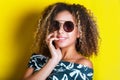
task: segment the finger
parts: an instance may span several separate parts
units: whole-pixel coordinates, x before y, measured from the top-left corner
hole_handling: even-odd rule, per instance
[[[54,34],[55,33],[52,33],[48,35],[47,38],[51,38]]]
[[[54,31],[54,37],[57,37],[57,31]]]
[[[51,38],[49,43],[50,43],[51,46],[52,44],[52,42],[56,40],[60,40],[57,38]]]
[[[46,38],[46,42],[48,43],[50,39],[54,34],[55,33],[53,33],[49,34]]]

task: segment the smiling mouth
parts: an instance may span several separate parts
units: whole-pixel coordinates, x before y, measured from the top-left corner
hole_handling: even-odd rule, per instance
[[[59,40],[57,41],[62,41],[68,39],[67,37],[58,37]]]
[[[67,38],[62,37],[57,39],[61,40],[65,40]]]

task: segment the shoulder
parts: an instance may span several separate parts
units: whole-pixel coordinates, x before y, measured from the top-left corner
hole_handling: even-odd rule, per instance
[[[90,68],[93,68],[93,65],[91,61],[85,57],[80,58],[77,62],[79,64],[85,65],[86,66]]]
[[[34,68],[34,71],[36,71],[40,69],[47,63],[48,59],[48,58],[40,54],[32,54],[32,57],[31,55],[30,59],[28,63],[28,68],[29,66],[31,71],[31,68]]]
[[[35,58],[46,59],[47,57],[41,54],[33,53],[30,58]]]
[[[34,54],[36,53],[32,54],[30,58],[30,62],[28,63],[34,63],[41,64],[39,63],[43,64],[47,62],[49,58],[41,54]]]
[[[41,64],[41,65],[46,63],[48,61],[48,57],[45,56],[40,54],[34,54],[36,53],[32,54],[29,61],[29,65],[32,65],[33,67],[33,64],[37,64]],[[35,66],[36,65],[34,65],[34,66]]]

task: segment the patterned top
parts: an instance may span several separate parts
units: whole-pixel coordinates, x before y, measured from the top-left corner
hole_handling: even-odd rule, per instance
[[[60,61],[53,70],[46,80],[92,80],[93,74],[93,69],[88,67],[84,65],[71,62],[64,61]],[[30,67],[34,68],[34,72],[35,72],[41,69],[47,62],[49,58],[39,54],[40,55],[36,54],[32,54],[32,55],[29,62],[28,67]]]

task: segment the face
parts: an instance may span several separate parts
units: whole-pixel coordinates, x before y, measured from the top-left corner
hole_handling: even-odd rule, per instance
[[[61,48],[72,46],[75,46],[76,39],[79,38],[79,34],[76,24],[75,19],[70,12],[66,11],[61,11],[63,12],[58,13],[55,18],[54,21],[54,27],[56,27],[56,30],[54,31],[55,37],[56,37],[60,40],[55,41],[55,44]]]

